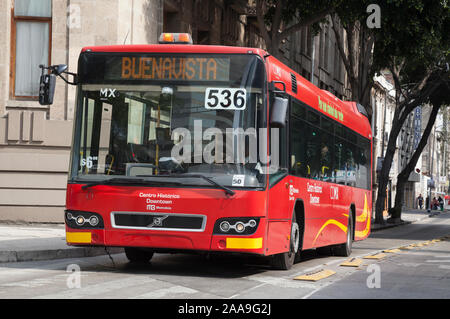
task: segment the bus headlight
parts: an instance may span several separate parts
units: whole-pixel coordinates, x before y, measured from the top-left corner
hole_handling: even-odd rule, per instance
[[[76,219],[76,224],[79,226],[83,226],[85,222],[85,218],[82,216],[78,216]]]
[[[220,223],[220,227],[219,225],[221,231],[225,233],[229,231],[231,226],[229,222],[228,221],[224,221]]]
[[[234,227],[236,231],[236,232],[240,233],[244,232],[246,227],[245,227],[244,223],[240,222],[237,222],[234,226]]]
[[[216,234],[231,234],[250,235],[256,232],[259,222],[259,218],[251,217],[231,217],[229,218],[222,218],[216,221],[213,233]]]
[[[100,228],[100,229],[104,228],[104,225],[102,217],[98,213],[79,211],[72,211],[66,210],[65,215],[65,220],[68,227],[77,229],[94,228]]]

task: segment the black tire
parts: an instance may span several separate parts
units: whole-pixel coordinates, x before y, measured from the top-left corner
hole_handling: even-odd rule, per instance
[[[288,252],[277,254],[272,257],[272,268],[279,270],[289,270],[293,265],[296,260],[299,260],[301,247],[300,246],[300,233],[299,226],[296,220],[296,216],[294,212],[291,225],[290,248]]]
[[[352,213],[353,212],[349,211],[347,234],[346,242],[342,244],[334,246],[333,249],[334,255],[339,256],[346,257],[350,256],[352,251],[353,233],[354,232],[353,225],[353,218]]]
[[[154,252],[150,250],[139,248],[125,247],[125,252],[126,256],[131,263],[148,263],[151,259],[153,256]]]

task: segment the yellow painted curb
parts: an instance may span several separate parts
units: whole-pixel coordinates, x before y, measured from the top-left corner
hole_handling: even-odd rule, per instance
[[[401,250],[397,248],[393,249],[391,249],[383,250],[384,253],[396,253],[401,252]]]
[[[335,274],[336,272],[332,270],[324,269],[318,271],[295,277],[294,280],[313,281],[317,281],[326,278]]]
[[[374,255],[365,256],[364,259],[381,259],[387,256],[387,255],[383,253],[379,253]]]
[[[358,267],[362,264],[363,260],[358,258],[352,258],[340,264],[340,266],[349,267]]]

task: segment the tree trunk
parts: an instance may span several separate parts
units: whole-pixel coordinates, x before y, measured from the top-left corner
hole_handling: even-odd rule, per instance
[[[409,177],[409,173],[407,175],[405,171],[403,171],[398,175],[397,180],[396,191],[395,202],[393,210],[391,213],[391,218],[395,220],[400,220],[401,218],[401,214],[402,208],[404,201],[404,189]]]
[[[387,147],[381,170],[378,181],[378,187],[377,198],[375,208],[375,224],[384,224],[383,212],[384,208],[384,204],[386,197],[386,189],[388,184],[389,178],[389,173],[393,162],[394,154],[395,156],[396,144],[397,138],[400,132],[403,123],[399,123],[398,119],[399,115],[399,109],[397,108],[394,114],[393,122],[393,126],[389,135]]]
[[[438,112],[440,108],[440,105],[433,105],[427,125],[423,133],[420,141],[410,161],[400,173],[399,173],[397,181],[397,190],[395,200],[395,206],[394,210],[398,213],[398,218],[402,217],[401,216],[401,212],[404,199],[404,188],[409,177],[409,176],[414,169],[422,152],[426,145],[431,132],[437,117]]]

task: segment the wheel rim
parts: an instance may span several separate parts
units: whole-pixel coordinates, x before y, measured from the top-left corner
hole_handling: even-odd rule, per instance
[[[291,238],[291,249],[293,253],[297,253],[299,248],[299,227],[297,223],[293,223],[292,225]]]
[[[348,227],[347,238],[347,245],[348,249],[351,249],[352,245],[352,225],[351,220]]]

